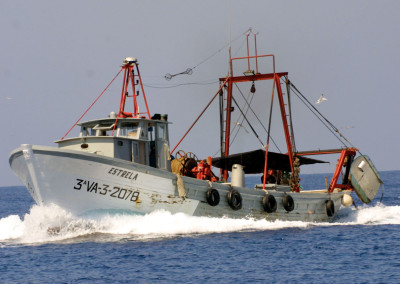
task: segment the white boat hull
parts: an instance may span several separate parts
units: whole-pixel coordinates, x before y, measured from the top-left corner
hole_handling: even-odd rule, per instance
[[[327,216],[326,203],[330,198],[334,203],[337,212],[339,208],[342,195],[348,191],[329,194],[325,192],[308,192],[294,193],[277,190],[269,190],[269,194],[274,195],[278,205],[275,213],[267,213],[263,210],[262,199],[265,195],[264,190],[232,187],[240,193],[243,199],[242,209],[232,210],[227,201],[227,194],[232,188],[229,184],[213,183],[186,177],[181,177],[184,184],[184,194],[178,188],[177,176],[170,172],[114,158],[76,151],[50,147],[23,145],[11,153],[10,164],[13,170],[26,186],[36,203],[40,205],[54,203],[76,214],[83,214],[90,211],[103,210],[120,210],[127,211],[137,214],[145,214],[156,210],[163,209],[174,213],[181,212],[189,215],[219,217],[225,216],[235,218],[253,217],[271,220],[330,221],[334,216]],[[218,190],[221,200],[217,206],[210,206],[206,200],[206,193],[211,187]],[[288,212],[283,208],[282,199],[285,194],[290,194],[294,200],[295,206],[293,211]]]

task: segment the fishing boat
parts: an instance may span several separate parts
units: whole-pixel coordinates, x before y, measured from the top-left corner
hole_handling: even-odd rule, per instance
[[[287,72],[275,72],[275,55],[258,55],[256,45],[254,55],[249,55],[249,36],[253,36],[256,44],[256,34],[247,33],[247,56],[230,58],[228,76],[219,79],[219,88],[205,109],[218,97],[220,114],[220,137],[219,154],[216,158],[211,155],[200,159],[193,153],[178,149],[180,141],[171,152],[169,142],[169,123],[167,114],[150,114],[137,58],[126,57],[118,74],[124,74],[118,114],[114,111],[104,118],[81,122],[82,116],[74,126],[80,127],[79,136],[66,138],[72,128],[57,143],[58,147],[40,146],[24,144],[10,153],[9,163],[12,169],[24,184],[38,205],[55,204],[75,214],[84,214],[95,211],[126,211],[135,214],[145,214],[158,210],[166,210],[171,212],[199,216],[321,222],[332,221],[341,206],[350,206],[354,202],[351,195],[354,190],[363,203],[369,203],[376,195],[382,183],[378,172],[368,156],[361,155],[353,145],[331,150],[298,151],[295,144],[291,108],[290,91],[297,90],[289,79]],[[271,131],[271,117],[264,123],[267,134],[259,149],[250,149],[245,152],[231,153],[232,124],[242,125],[247,122],[247,126],[254,130],[245,114],[236,103],[233,93],[234,86],[244,82],[252,84],[250,93],[255,94],[255,82],[269,81],[273,84],[272,93],[265,95],[265,102],[270,101],[270,115],[276,98],[279,110],[286,150],[282,153],[270,151]],[[324,163],[309,156],[337,154],[339,158],[331,179],[324,188],[305,190],[301,187],[299,174],[301,165]],[[260,182],[251,186],[247,186],[247,174],[263,174]],[[234,74],[234,64],[239,61],[248,66],[241,75]],[[242,122],[234,122],[231,116],[236,107],[243,117]],[[272,66],[272,72],[261,73],[262,59]],[[130,113],[126,107],[130,101],[134,106]],[[139,105],[143,106],[144,111],[140,112]],[[286,85],[286,92],[283,91],[282,85]],[[192,126],[182,139],[186,137]]]

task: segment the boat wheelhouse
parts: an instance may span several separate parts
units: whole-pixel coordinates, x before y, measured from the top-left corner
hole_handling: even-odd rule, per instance
[[[59,148],[73,150],[81,151],[124,160],[156,168],[167,170],[171,169],[170,165],[168,123],[166,115],[155,115],[153,119],[137,118],[119,118],[116,123],[116,114],[112,112],[108,118],[88,121],[79,123],[80,129],[79,137],[69,138],[57,141]]]

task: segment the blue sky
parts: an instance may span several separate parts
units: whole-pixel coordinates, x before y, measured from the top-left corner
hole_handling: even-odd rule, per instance
[[[0,154],[1,186],[22,184],[9,169],[8,160],[9,153],[21,144],[55,145],[53,141],[60,139],[99,94],[118,71],[124,57],[133,56],[138,58],[151,113],[169,113],[171,149],[174,146],[218,89],[217,79],[226,75],[228,70],[228,53],[226,48],[221,50],[229,41],[230,36],[239,39],[233,42],[232,49],[239,56],[244,55],[241,34],[252,26],[257,33],[258,53],[275,53],[277,71],[287,71],[294,84],[314,103],[322,93],[329,99],[318,107],[361,152],[370,156],[379,170],[398,170],[400,135],[398,129],[400,100],[397,85],[400,61],[399,49],[400,1],[392,1],[176,1],[12,1],[2,0],[0,4],[0,113],[3,123]],[[179,148],[194,152],[201,158],[214,154],[218,149],[218,124],[215,104],[205,115],[204,120],[192,130],[192,139],[186,138]],[[295,128],[298,144],[308,150],[318,144],[323,148],[335,147],[336,139],[309,120],[307,114],[300,108],[296,113]],[[90,119],[104,116],[118,109],[121,83],[117,81],[85,118]],[[254,149],[260,146],[246,132],[241,131],[235,150],[240,151],[249,146]],[[212,58],[195,68],[193,74],[177,76],[170,81],[163,79],[166,73],[179,73],[202,62],[214,53]],[[335,163],[315,171],[331,171]]]

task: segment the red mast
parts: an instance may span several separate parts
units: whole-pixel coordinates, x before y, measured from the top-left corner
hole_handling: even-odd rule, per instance
[[[122,68],[124,71],[124,77],[123,81],[121,97],[120,106],[119,110],[118,117],[130,117],[137,118],[141,116],[150,119],[150,114],[144,90],[143,85],[138,66],[139,65],[136,58],[128,57],[124,59]],[[146,112],[139,112],[138,98],[139,94],[139,90],[138,85],[139,85],[142,93],[146,109]],[[125,112],[126,101],[130,96],[133,100],[133,112]],[[131,89],[132,93],[129,95],[129,85],[131,85]],[[135,75],[135,68],[137,73]]]
[[[253,82],[261,80],[273,80],[275,85],[279,102],[283,126],[291,169],[293,173],[294,165],[294,153],[291,145],[293,145],[289,130],[289,123],[288,123],[283,94],[280,84],[280,77],[287,76],[288,72],[278,73],[275,72],[275,58],[273,54],[265,55],[257,55],[256,38],[256,34],[250,30],[248,34],[246,34],[247,44],[247,56],[243,57],[233,58],[230,59],[230,75],[227,80],[228,86],[227,87],[226,109],[225,130],[223,131],[224,137],[223,141],[224,145],[224,152],[220,154],[225,157],[229,155],[230,141],[230,135],[231,113],[233,111],[232,102],[232,91],[234,83],[245,82]],[[258,59],[263,58],[264,57],[272,57],[273,63],[273,73],[267,74],[260,74],[258,68]],[[233,71],[233,60],[247,60],[248,66],[248,70],[244,71],[244,76],[234,76]],[[249,51],[248,37],[252,34],[254,36],[255,46],[255,56],[250,56]],[[268,158],[269,138],[265,146],[266,150],[264,176],[266,178],[268,163],[267,156]],[[255,60],[256,66],[256,70],[251,70],[250,65],[250,60]],[[224,169],[223,175],[223,179],[227,181],[228,175],[228,169]],[[220,82],[226,82],[226,78],[220,78]],[[293,188],[297,188],[295,184]],[[264,178],[264,186],[265,184],[265,178]]]

